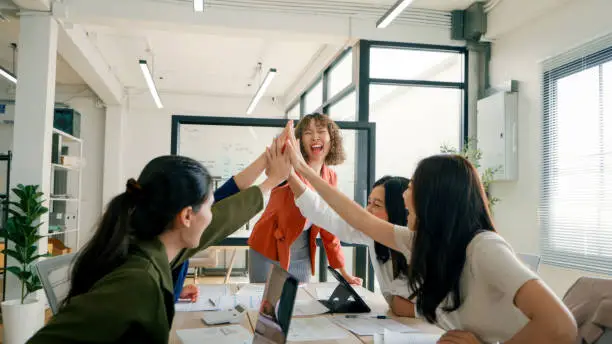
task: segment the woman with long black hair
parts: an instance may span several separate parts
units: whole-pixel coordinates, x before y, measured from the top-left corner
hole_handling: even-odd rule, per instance
[[[174,314],[174,294],[171,270],[199,251],[218,242],[240,228],[263,208],[271,189],[287,178],[290,170],[288,159],[281,154],[281,149],[274,143],[268,154],[268,179],[259,185],[251,187],[212,206],[213,200],[211,177],[205,167],[193,159],[179,156],[163,156],[154,159],[147,164],[137,180],[131,179],[127,182],[126,190],[110,201],[93,237],[78,255],[72,271],[70,290],[63,306],[47,325],[31,338],[27,343],[167,343]]]
[[[295,203],[300,210],[303,216],[316,225],[325,228],[344,242],[367,245],[370,252],[374,253],[370,258],[382,293],[394,313],[401,316],[415,316],[414,305],[409,299],[411,294],[406,287],[408,272],[408,265],[406,257],[401,253],[391,249],[352,227],[345,221],[326,204],[317,193],[307,187],[298,177],[293,174],[289,177],[288,182],[295,196]],[[368,198],[366,209],[369,213],[384,221],[398,225],[405,226],[407,222],[407,211],[404,205],[402,196],[408,187],[409,179],[395,176],[385,176],[375,182]]]
[[[374,240],[404,253],[410,260],[406,289],[411,289],[419,315],[447,331],[438,342],[443,344],[502,343],[567,344],[574,343],[577,331],[575,320],[560,300],[540,279],[518,260],[509,244],[495,231],[483,186],[477,171],[469,161],[459,155],[437,155],[424,159],[418,164],[404,197],[405,205],[408,211],[408,227],[397,226],[372,215],[340,192],[331,187],[308,169],[299,152],[299,145],[290,134],[287,144],[293,167],[345,221]]]

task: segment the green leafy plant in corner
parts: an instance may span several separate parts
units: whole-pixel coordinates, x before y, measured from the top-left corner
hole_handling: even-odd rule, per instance
[[[42,223],[40,220],[41,216],[48,212],[47,208],[43,206],[43,193],[38,191],[38,185],[25,185],[20,184],[11,191],[18,197],[13,201],[9,201],[9,218],[4,228],[0,229],[0,235],[15,245],[8,247],[1,252],[11,257],[17,262],[17,266],[10,266],[6,269],[17,277],[21,283],[21,303],[23,304],[28,295],[42,288],[40,280],[33,268],[33,264],[39,258],[49,256],[46,254],[37,254],[37,243],[43,237],[38,234],[38,230]]]
[[[441,153],[456,154],[463,156],[475,166],[480,172],[480,161],[482,158],[482,151],[477,148],[477,138],[470,138],[461,150],[445,144],[440,147]],[[489,204],[489,208],[492,210],[495,204],[497,204],[500,200],[499,198],[490,196],[490,184],[493,180],[494,175],[503,167],[501,166],[494,167],[490,167],[481,172],[481,179],[485,189]]]

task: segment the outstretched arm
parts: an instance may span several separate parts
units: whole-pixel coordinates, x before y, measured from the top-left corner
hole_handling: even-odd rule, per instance
[[[266,155],[264,151],[259,157],[243,170],[239,173],[233,177],[234,180],[239,190],[244,190],[251,186],[264,171],[266,167]]]
[[[308,180],[313,187],[332,209],[352,227],[364,233],[376,241],[388,247],[399,250],[395,237],[393,225],[370,214],[364,209],[356,203],[351,200],[341,192],[330,185],[313,171],[302,158],[299,152],[299,146],[292,132],[293,130],[292,123],[290,129],[291,133],[287,141],[287,150],[295,171]]]

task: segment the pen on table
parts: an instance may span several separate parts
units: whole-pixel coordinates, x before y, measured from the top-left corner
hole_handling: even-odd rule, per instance
[[[345,315],[345,318],[366,318],[383,319],[389,319],[391,318],[385,315],[364,316],[363,316],[351,314],[347,314],[349,315]]]
[[[216,307],[216,305],[212,299],[210,298],[209,297],[209,301],[213,307]]]

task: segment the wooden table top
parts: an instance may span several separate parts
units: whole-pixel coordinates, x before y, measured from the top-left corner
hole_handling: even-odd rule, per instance
[[[371,314],[380,315],[386,315],[397,321],[417,329],[422,332],[442,334],[442,330],[435,326],[418,319],[402,317],[397,317],[390,312],[388,305],[381,294],[376,294],[362,287],[354,288],[361,294],[366,302],[372,310]],[[174,344],[182,343],[176,334],[176,330],[211,327],[202,322],[202,316],[205,312],[176,312],[171,330],[169,343]],[[300,287],[295,301],[316,299],[316,288],[323,287],[334,288],[338,283],[312,283]],[[347,336],[340,340],[336,340],[318,341],[318,343],[333,344],[346,344],[373,343],[373,336],[358,336],[349,331],[342,329],[347,332]],[[248,311],[247,316],[243,318],[240,324],[252,333],[258,317],[258,312],[254,311]],[[237,291],[240,285],[230,284],[230,290],[233,294]],[[330,313],[311,317],[333,317]],[[308,343],[306,342],[296,342],[290,341],[290,343],[295,344]],[[205,297],[205,295],[200,295],[200,297]],[[226,325],[217,325],[220,326],[228,326]]]

